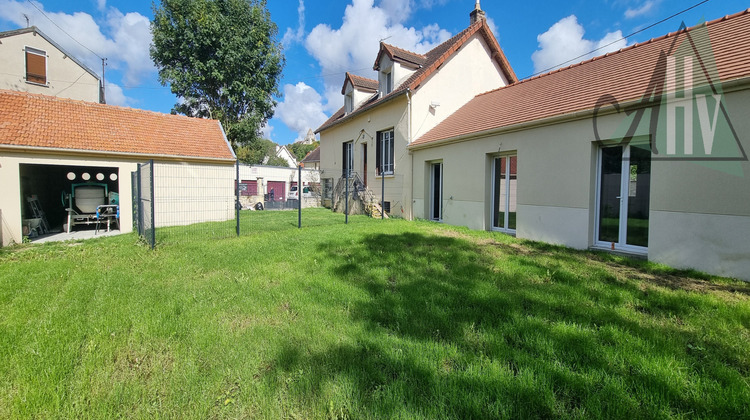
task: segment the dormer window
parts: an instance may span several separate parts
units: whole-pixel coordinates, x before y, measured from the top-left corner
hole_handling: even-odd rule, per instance
[[[46,66],[46,52],[41,50],[35,49],[27,46],[25,49],[26,73],[26,81],[32,83],[44,85],[47,85]]]
[[[393,91],[393,73],[390,68],[389,70],[383,72],[384,84],[384,95],[386,95]]]
[[[353,98],[353,91],[349,91],[345,96],[345,111],[347,114],[352,112],[354,103]]]

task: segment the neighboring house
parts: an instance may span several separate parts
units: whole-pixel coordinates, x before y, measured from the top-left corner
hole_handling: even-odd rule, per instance
[[[100,79],[95,72],[71,55],[33,25],[32,27],[4,32],[0,32],[0,60],[3,64],[0,74],[0,89],[20,91],[93,102],[104,102]]]
[[[678,268],[692,268],[715,274],[750,280],[750,171],[746,153],[750,146],[750,31],[750,10],[636,45],[479,95],[408,146],[412,161],[414,216],[477,229],[507,232],[523,238],[564,245],[580,249],[599,249],[637,255]],[[611,106],[615,97],[620,108]]]
[[[22,242],[23,236],[22,223],[33,215],[26,197],[36,196],[53,229],[61,230],[67,219],[65,196],[75,184],[95,183],[106,186],[108,191],[119,194],[120,227],[123,232],[131,232],[133,224],[133,192],[131,173],[137,170],[137,165],[152,159],[158,164],[154,179],[156,226],[175,225],[193,223],[190,206],[197,196],[205,192],[211,194],[210,206],[201,205],[203,220],[226,220],[234,217],[234,172],[235,156],[218,121],[186,117],[0,89],[0,183],[2,190],[0,197],[0,233],[2,245]],[[215,174],[220,171],[227,173],[226,181],[217,182]]]
[[[274,150],[276,150],[275,155],[280,158],[287,162],[289,168],[297,168],[297,161],[294,155],[290,152],[286,146],[282,146],[276,145]],[[264,164],[268,162],[269,158],[267,157],[263,160]]]
[[[267,206],[271,202],[287,201],[290,188],[298,185],[298,179],[299,169],[260,165],[253,165],[241,164],[239,168],[239,176],[240,202],[243,208],[252,208],[257,202],[265,202]],[[311,187],[314,191],[319,186],[320,180],[319,170],[304,168],[301,170],[303,187]],[[303,197],[303,203],[304,207],[318,206],[320,201],[319,193],[313,197]]]
[[[468,28],[425,54],[414,53],[382,42],[373,67],[378,73],[378,81],[346,73],[342,88],[343,106],[315,132],[320,133],[320,164],[324,195],[326,191],[332,191],[334,209],[343,208],[344,175],[349,175],[351,185],[360,198],[380,201],[383,184],[385,189],[384,208],[392,214],[412,219],[412,184],[413,171],[407,145],[434,127],[478,94],[515,82],[516,77],[477,4]]]
[[[320,170],[320,147],[316,147],[313,151],[309,152],[301,162],[302,166],[307,169]]]

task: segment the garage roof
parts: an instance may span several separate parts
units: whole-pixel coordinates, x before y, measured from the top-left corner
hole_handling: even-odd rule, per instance
[[[47,149],[54,151],[102,152],[115,155],[139,155],[145,157],[235,161],[235,155],[225,136],[219,121],[166,114],[142,110],[6,90],[0,90],[0,147],[7,146],[24,149]]]

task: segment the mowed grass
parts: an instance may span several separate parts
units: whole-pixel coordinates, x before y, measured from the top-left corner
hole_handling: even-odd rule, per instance
[[[527,418],[748,418],[750,414],[750,289],[747,284],[603,254],[583,252],[427,222],[383,221],[353,215],[345,226],[343,216],[317,209],[303,211],[303,229],[297,230],[297,212],[255,212],[242,215],[243,237],[212,240],[183,234],[187,228],[159,231],[154,252],[130,234],[84,242],[25,246],[0,250],[0,418]]]

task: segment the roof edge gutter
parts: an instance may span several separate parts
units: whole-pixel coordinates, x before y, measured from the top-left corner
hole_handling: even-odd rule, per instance
[[[413,151],[473,140],[512,132],[521,131],[532,128],[536,128],[584,119],[591,117],[595,113],[593,108],[586,109],[541,119],[524,122],[508,126],[499,127],[428,142],[420,144],[411,144],[406,147]],[[745,77],[720,83],[722,94],[725,94],[738,91],[750,85],[750,77]],[[620,104],[621,112],[626,109],[631,110],[653,106],[654,100],[644,104],[641,99],[635,99]],[[613,106],[607,106],[599,110],[598,114],[602,116],[618,113]]]
[[[0,144],[0,150],[8,150],[13,152],[30,151],[39,153],[43,153],[65,155],[80,155],[96,157],[100,157],[107,156],[111,157],[115,156],[126,157],[136,159],[153,158],[170,161],[182,161],[189,160],[194,162],[215,163],[234,163],[237,159],[186,156],[153,154],[149,154],[126,152],[104,151],[98,151],[78,149],[71,149],[31,146],[27,146]]]

